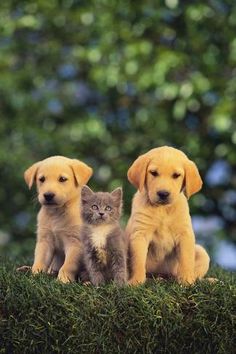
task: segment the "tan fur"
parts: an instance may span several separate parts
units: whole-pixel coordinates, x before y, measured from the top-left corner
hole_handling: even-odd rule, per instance
[[[79,229],[81,224],[80,211],[80,193],[82,185],[87,183],[92,174],[92,169],[81,161],[60,156],[54,156],[36,163],[26,170],[24,176],[27,183],[30,189],[35,181],[37,185],[38,197],[41,207],[38,215],[37,238],[34,261],[32,268],[32,273],[45,272],[58,272],[58,279],[63,282],[75,281],[78,270],[81,252],[81,243],[79,237]],[[50,193],[55,193],[55,199],[56,205],[45,205],[44,193]],[[62,182],[58,181],[61,176],[66,177],[68,181]],[[39,179],[44,176],[46,180],[42,183]]]
[[[126,230],[129,240],[131,259],[131,277],[128,283],[133,284],[143,283],[146,278],[146,273],[162,274],[174,277],[182,284],[191,284],[205,275],[209,266],[209,256],[203,247],[195,244],[195,237],[193,232],[187,199],[193,194],[200,190],[202,185],[202,181],[197,168],[195,164],[187,158],[185,154],[178,150],[170,147],[162,147],[151,150],[137,159],[133,164],[128,171],[128,179],[139,191],[135,194],[132,205],[132,212]],[[159,204],[157,200],[157,192],[164,189],[170,193],[169,203],[165,205]],[[158,176],[153,176],[150,171],[158,171]],[[180,176],[174,180],[173,173],[178,173]]]

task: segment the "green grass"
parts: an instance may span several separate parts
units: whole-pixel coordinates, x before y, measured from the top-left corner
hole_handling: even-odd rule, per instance
[[[202,281],[191,287],[182,287],[174,282],[159,282],[153,279],[145,285],[134,288],[127,286],[119,288],[112,284],[100,288],[86,287],[79,284],[64,285],[45,275],[34,276],[15,272],[15,266],[9,262],[2,262],[0,266],[0,353],[40,353],[44,354],[55,353],[151,353],[202,353],[236,353],[236,275],[216,268],[211,271],[211,276],[217,276],[221,281],[211,285],[206,281]]]

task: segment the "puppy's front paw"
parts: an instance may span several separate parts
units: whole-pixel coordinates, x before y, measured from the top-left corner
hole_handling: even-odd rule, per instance
[[[144,283],[146,279],[145,277],[136,277],[134,276],[130,278],[128,282],[129,285],[136,286],[140,285]]]
[[[41,272],[44,272],[45,270],[43,266],[39,264],[34,264],[32,267],[32,274],[37,274]]]
[[[195,283],[195,279],[193,275],[179,275],[178,277],[177,275],[177,280],[179,284],[187,286],[190,286],[194,284]]]
[[[207,277],[200,280],[205,280],[209,282],[210,283],[214,284],[218,282],[224,283],[222,282],[217,278],[211,277]]]
[[[58,275],[57,279],[63,283],[69,283],[75,280],[73,276],[69,273],[65,271],[62,269],[61,269],[58,274]]]

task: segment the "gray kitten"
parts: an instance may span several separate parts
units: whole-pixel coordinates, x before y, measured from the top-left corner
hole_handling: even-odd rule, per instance
[[[127,280],[127,268],[126,264],[127,252],[127,247],[124,232],[120,229],[119,220],[121,214],[122,204],[122,189],[117,187],[112,193],[102,192],[94,192],[87,186],[83,186],[81,193],[81,202],[82,204],[81,213],[83,224],[81,231],[81,237],[83,244],[83,261],[89,276],[89,279],[93,285],[98,286],[112,280],[119,285],[125,284]]]

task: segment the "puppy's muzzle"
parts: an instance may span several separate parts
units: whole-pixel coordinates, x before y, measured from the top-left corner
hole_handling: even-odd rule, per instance
[[[169,203],[169,199],[170,193],[168,191],[164,190],[161,190],[157,192],[158,202],[158,203],[162,204],[166,204]]]
[[[55,204],[54,200],[55,194],[50,192],[46,193],[44,193],[44,197],[46,205],[47,204]]]

